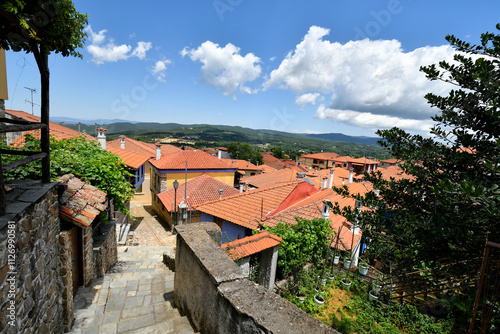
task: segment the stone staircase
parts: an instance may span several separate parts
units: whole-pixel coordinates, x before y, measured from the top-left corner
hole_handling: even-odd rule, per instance
[[[127,246],[118,248],[118,262],[103,278],[92,281],[91,286],[79,288],[74,302],[75,314],[75,323],[70,333],[135,333],[139,334],[156,333],[195,333],[188,319],[180,314],[173,304],[174,274],[162,261],[164,252],[172,253],[174,249],[170,246]]]

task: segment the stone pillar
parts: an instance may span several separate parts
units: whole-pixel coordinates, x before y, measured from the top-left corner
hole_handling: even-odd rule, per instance
[[[261,273],[258,280],[258,283],[267,289],[271,291],[274,289],[274,285],[275,281],[277,265],[278,256],[278,252],[279,246],[274,247],[266,250],[260,253],[261,257],[260,258],[260,269]]]
[[[251,256],[249,256],[239,260],[240,261],[241,261],[239,265],[242,271],[244,276],[248,278],[250,273],[250,262]]]
[[[62,282],[61,290],[62,294],[62,312],[63,328],[64,332],[68,332],[71,329],[74,317],[73,290],[72,263],[71,233],[72,231],[64,231],[59,234],[60,265],[60,274]]]

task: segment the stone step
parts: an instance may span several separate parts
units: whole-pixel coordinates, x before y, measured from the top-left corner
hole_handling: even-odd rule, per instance
[[[126,223],[127,224],[122,224],[116,225],[116,227],[117,241],[119,245],[125,245],[128,239],[128,236],[130,228],[130,224]]]

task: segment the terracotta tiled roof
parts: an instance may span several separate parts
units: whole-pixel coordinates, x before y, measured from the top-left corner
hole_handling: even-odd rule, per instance
[[[321,160],[334,160],[339,157],[339,154],[338,154],[334,152],[326,152],[322,153],[318,153],[302,155],[301,159],[302,158],[309,158]]]
[[[225,162],[231,166],[239,170],[252,170],[256,171],[261,169],[259,167],[247,161],[239,159],[230,159],[222,158],[221,160]]]
[[[217,150],[213,148],[204,148],[203,151],[207,153],[212,155],[216,155],[218,154],[218,150]]]
[[[181,170],[186,168],[186,159],[188,162],[187,168],[191,170],[195,169],[200,170],[214,169],[219,170],[234,170],[237,169],[215,157],[200,150],[188,150],[186,151],[180,151],[162,157],[158,160],[151,159],[150,163],[158,169],[167,170]]]
[[[146,155],[150,157],[156,157],[156,144],[152,143],[146,143],[123,136],[125,139],[125,149],[132,152],[139,154]],[[181,151],[181,149],[172,145],[166,144],[161,144],[161,152],[162,156]],[[107,141],[106,147],[121,148],[120,138],[112,141]]]
[[[261,218],[282,204],[290,195],[294,191],[301,185],[299,191],[310,190],[308,191],[317,190],[307,182],[292,181],[292,182],[282,183],[245,192],[223,199],[201,205],[197,209],[202,212],[250,229],[258,229]],[[311,195],[304,192],[304,198]]]
[[[295,170],[290,169],[283,169],[275,171],[269,173],[265,173],[253,176],[243,177],[240,181],[240,183],[244,183],[248,182],[251,187],[259,188],[280,183],[293,181],[297,178]]]
[[[49,122],[49,131],[50,135],[54,136],[57,140],[66,139],[77,137],[83,134],[87,139],[91,140],[95,138],[87,134],[82,133],[59,124],[53,122]],[[36,116],[30,114],[23,111],[13,110],[8,110],[7,108],[6,113],[11,115],[28,121],[35,122],[40,122],[40,118]],[[14,147],[20,147],[24,145],[24,134],[15,140],[11,145]],[[40,130],[31,130],[24,133],[27,134],[31,134],[35,136],[35,138],[40,138]]]
[[[247,257],[254,254],[258,253],[264,250],[278,246],[281,242],[283,238],[273,235],[266,231],[264,231],[258,234],[233,241],[234,242],[226,243],[222,244],[221,248],[227,252],[231,259],[236,260]]]
[[[390,167],[377,169],[377,171],[380,171],[384,180],[388,180],[388,181],[392,178],[393,178],[397,181],[398,181],[405,178],[408,179],[413,179],[414,177],[403,172],[403,171],[400,167],[392,166],[388,166]]]
[[[78,223],[86,227],[90,225],[101,211],[107,210],[105,204],[106,198],[106,194],[93,186],[89,185],[77,178],[72,174],[66,174],[57,180],[62,184],[67,186],[67,188],[63,194],[61,200],[64,204],[60,206],[60,214],[64,217],[72,222]]]
[[[398,159],[392,158],[391,159],[387,159],[381,160],[379,161],[382,162],[391,164],[395,164],[399,162],[399,163],[402,162]]]
[[[265,164],[262,165],[258,167],[264,172],[262,173],[270,173],[276,171],[276,168],[269,166]]]
[[[263,163],[267,165],[277,169],[282,169],[286,167],[286,166],[290,166],[295,165],[295,162],[291,160],[283,159],[278,159],[271,153],[273,152],[264,152],[266,153],[260,152],[263,157]]]
[[[196,210],[196,207],[202,204],[219,199],[220,197],[218,190],[223,188],[222,199],[240,193],[236,188],[229,186],[222,182],[206,174],[203,174],[192,179],[187,182],[187,189],[185,189],[185,183],[180,184],[177,190],[177,205],[184,201],[185,190],[187,193],[187,202],[190,209]],[[172,204],[175,198],[175,189],[171,189],[157,195],[169,213],[172,210]]]
[[[137,169],[147,161],[150,157],[146,155],[140,154],[124,149],[112,147],[108,147],[108,145],[106,145],[106,147],[107,151],[108,151],[121,157],[121,158],[125,164],[126,165],[134,169]]]

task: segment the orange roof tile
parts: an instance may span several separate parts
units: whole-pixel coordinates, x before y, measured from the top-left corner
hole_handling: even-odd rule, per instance
[[[339,154],[338,154],[334,152],[323,152],[325,153],[320,153],[308,154],[302,155],[301,159],[302,158],[309,158],[321,160],[333,160],[339,157]]]
[[[90,140],[95,139],[95,138],[87,134],[82,133],[59,124],[53,122],[49,122],[49,131],[50,135],[54,136],[57,140],[66,139],[77,137],[83,135]],[[42,120],[38,117],[30,114],[23,111],[13,110],[8,110],[7,108],[6,112],[7,114],[29,121],[38,123]],[[24,135],[17,138],[10,146],[16,147],[20,147],[24,145]],[[40,138],[40,130],[31,130],[24,133],[25,134],[31,134],[35,136],[35,138]]]
[[[196,207],[202,204],[219,199],[220,198],[219,189],[223,189],[222,198],[238,194],[239,192],[236,188],[229,186],[222,182],[206,174],[203,174],[192,179],[187,182],[187,189],[185,189],[185,183],[180,184],[177,193],[176,205],[177,205],[184,201],[185,190],[187,194],[187,202],[190,209],[196,210]],[[169,213],[172,210],[172,204],[175,198],[175,189],[171,189],[157,195]]]
[[[250,186],[258,188],[264,187],[275,184],[279,183],[288,182],[296,180],[297,176],[295,171],[291,169],[283,169],[275,171],[269,173],[265,173],[253,176],[250,176],[241,178],[240,183],[244,183],[248,182]]]
[[[74,176],[73,174],[66,174],[57,180],[63,185],[66,185],[67,187],[61,198],[62,205],[60,207],[60,214],[71,221],[78,223],[86,227],[90,225],[101,211],[107,210],[105,204],[106,198],[106,194],[95,187],[87,184]]]
[[[215,201],[204,204],[197,207],[198,211],[200,211],[250,229],[254,229],[258,228],[262,217],[266,215],[271,211],[275,209],[284,202],[287,197],[296,189],[299,183],[304,183],[313,188],[309,183],[302,181],[294,181],[292,182],[282,183],[245,192]]]
[[[229,243],[225,243],[221,245],[221,248],[227,252],[231,259],[236,260],[247,257],[254,254],[258,253],[264,250],[277,246],[282,242],[282,238],[272,234],[267,231],[263,231],[258,234],[240,239],[234,241]]]
[[[403,171],[400,167],[392,166],[388,166],[390,167],[377,169],[382,175],[383,179],[388,181],[392,178],[393,178],[397,181],[401,180],[402,179],[413,179],[414,177],[403,172]]]
[[[147,143],[129,138],[125,136],[123,136],[125,140],[125,149],[132,152],[139,154],[146,155],[150,157],[156,157],[156,144],[152,143]],[[181,149],[172,145],[166,144],[161,144],[161,152],[162,156],[177,152],[182,151]],[[117,139],[112,141],[107,141],[106,147],[121,148],[121,142],[120,144],[121,139]]]
[[[151,158],[150,157],[146,155],[140,154],[124,149],[112,147],[108,147],[108,145],[106,145],[106,149],[110,152],[117,155],[122,159],[125,164],[126,165],[134,169],[137,169],[147,161]]]
[[[257,166],[247,161],[239,159],[230,159],[222,158],[221,160],[227,163],[233,167],[239,170],[254,170],[256,171],[261,169]]]
[[[268,173],[276,171],[276,168],[269,166],[265,164],[262,165],[258,167],[264,172],[262,173]]]
[[[158,160],[151,159],[150,162],[156,168],[164,170],[181,170],[186,168],[186,159],[188,163],[187,168],[191,170],[195,169],[200,170],[214,169],[221,170],[227,169],[228,170],[235,170],[235,168],[215,157],[200,150],[187,150],[173,153],[162,157]]]

